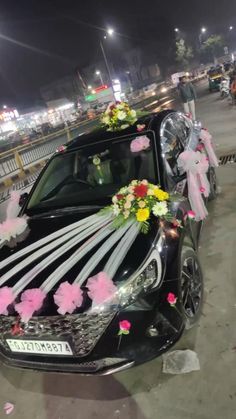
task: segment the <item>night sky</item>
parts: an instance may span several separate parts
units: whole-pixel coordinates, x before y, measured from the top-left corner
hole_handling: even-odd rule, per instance
[[[208,28],[209,33],[217,33],[225,31],[229,25],[234,25],[236,34],[236,0],[220,0],[145,0],[65,0],[61,1],[31,0],[9,0],[0,2],[0,104],[26,106],[34,104],[39,95],[39,87],[67,74],[72,74],[76,66],[83,66],[90,62],[100,59],[98,44],[98,39],[103,37],[103,28],[112,27],[120,34],[109,40],[108,50],[119,51],[118,55],[130,45],[135,45],[149,43],[163,45],[164,50],[174,39],[174,27],[180,27],[189,39],[193,39],[198,33],[200,27],[204,25]]]

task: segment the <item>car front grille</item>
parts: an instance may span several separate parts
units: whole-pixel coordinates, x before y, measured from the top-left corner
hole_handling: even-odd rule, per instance
[[[40,317],[34,317],[26,324],[20,323],[19,325],[23,330],[23,335],[18,337],[21,339],[34,338],[45,340],[48,338],[57,340],[58,339],[66,339],[73,342],[74,356],[81,357],[88,355],[92,350],[116,314],[112,312],[103,313],[89,314],[78,314],[62,316]],[[4,316],[0,316],[0,345],[3,346],[8,352],[9,349],[5,339],[13,336],[11,334],[11,330],[13,326],[17,321],[17,317]]]

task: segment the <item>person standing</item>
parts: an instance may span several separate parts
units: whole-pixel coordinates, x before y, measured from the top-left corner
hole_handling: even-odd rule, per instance
[[[180,78],[180,82],[178,86],[179,93],[182,103],[183,103],[184,111],[187,115],[189,112],[192,116],[192,120],[196,120],[195,103],[196,98],[196,94],[195,89],[192,83],[188,81],[187,77],[185,76],[184,76]]]

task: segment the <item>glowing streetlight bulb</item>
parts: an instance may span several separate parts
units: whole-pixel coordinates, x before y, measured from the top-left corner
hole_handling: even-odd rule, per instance
[[[96,72],[96,75],[100,75],[100,71],[98,69]]]
[[[7,105],[3,105],[3,109],[7,109]]]
[[[204,27],[202,27],[201,30],[202,33],[205,33],[206,32],[206,28]]]
[[[180,31],[178,30],[180,29],[176,28],[173,30],[177,33]]]
[[[230,31],[233,30],[233,26],[230,26],[229,29]]]
[[[90,85],[88,85],[88,89],[92,89],[92,86]]]
[[[107,30],[108,35],[112,36],[114,32],[114,29],[110,28]]]

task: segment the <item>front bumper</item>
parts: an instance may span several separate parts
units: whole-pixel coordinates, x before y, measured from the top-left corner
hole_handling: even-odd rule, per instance
[[[24,354],[14,353],[10,351],[6,342],[12,325],[17,320],[13,317],[0,317],[0,356],[4,364],[14,367],[45,371],[68,373],[78,373],[86,375],[104,375],[111,374],[153,359],[169,349],[180,337],[184,328],[183,322],[177,311],[167,305],[164,309],[165,315],[154,309],[144,311],[140,310],[118,312],[89,315],[85,314],[80,314],[68,316],[35,317],[30,321],[25,329],[24,336],[19,336],[19,339],[25,338],[32,339],[67,339],[71,342],[74,352],[72,357]],[[119,320],[130,320],[132,326],[129,336],[123,336],[120,344],[118,335],[119,327]],[[152,336],[146,332],[151,328],[156,330],[156,335]]]

